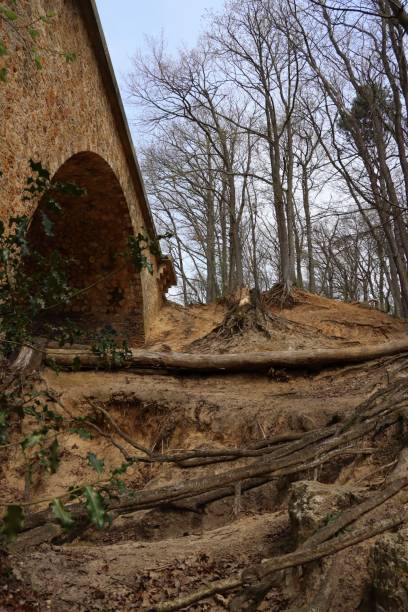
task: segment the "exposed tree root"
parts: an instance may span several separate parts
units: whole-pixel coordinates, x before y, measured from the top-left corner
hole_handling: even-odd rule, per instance
[[[299,475],[303,476],[319,466],[334,464],[350,455],[368,452],[367,447],[368,436],[375,440],[376,433],[407,419],[408,397],[408,379],[395,381],[377,392],[357,407],[353,415],[345,421],[306,433],[288,433],[241,448],[197,449],[159,454],[145,447],[122,430],[105,407],[89,401],[92,408],[103,415],[102,425],[83,421],[107,439],[120,450],[126,459],[148,463],[175,463],[179,467],[187,468],[246,459],[247,464],[202,478],[186,479],[166,487],[136,491],[134,496],[109,502],[107,506],[112,518],[138,510],[159,507],[195,511],[216,500],[228,497],[235,497],[234,512],[239,515],[241,498],[245,492],[274,480]],[[280,587],[285,569],[300,566],[311,561],[329,556],[394,527],[408,519],[408,514],[400,509],[387,520],[368,524],[350,534],[341,534],[342,530],[391,498],[408,485],[405,454],[401,453],[399,467],[404,477],[395,479],[362,503],[345,511],[333,522],[320,529],[294,552],[274,558],[248,568],[240,575],[210,584],[192,593],[146,608],[152,611],[178,610],[215,594],[236,592],[231,603],[230,611],[255,611],[272,588]],[[408,350],[408,338],[398,343],[337,351],[304,351],[255,354],[255,366],[252,355],[209,355],[158,354],[137,351],[132,355],[137,367],[147,359],[150,367],[171,367],[183,371],[187,362],[196,371],[228,369],[232,365],[232,369],[269,369],[271,355],[282,365],[282,360],[289,359],[293,367],[319,367],[340,359],[333,363],[347,363],[385,355],[399,355],[388,359],[401,359],[400,350]],[[307,610],[329,611],[338,576],[338,558],[334,557],[332,565],[322,581],[322,587]],[[76,504],[68,506],[78,523],[72,537],[80,536],[90,525],[85,511]],[[27,516],[25,526],[27,530],[57,519],[47,510]],[[85,361],[88,357],[90,368],[94,357],[89,351],[84,350]],[[296,596],[290,600],[292,612],[296,609]],[[220,366],[219,357],[230,359]],[[104,431],[105,423],[109,423],[109,434]],[[14,382],[18,382],[18,375],[14,374]],[[161,356],[172,361],[161,361]]]
[[[119,449],[126,458],[145,463],[175,463],[180,467],[187,468],[230,461],[246,457],[259,457],[265,455],[284,456],[287,448],[289,454],[295,450],[301,448],[322,437],[322,433],[318,431],[304,432],[289,432],[261,440],[242,448],[195,449],[167,454],[154,453],[145,447],[139,442],[121,430],[117,423],[107,410],[89,398],[84,398],[95,412],[101,412],[117,436],[134,448],[142,452],[142,456],[129,455],[128,451],[118,445],[112,434],[108,434],[90,420],[83,422],[87,425],[98,431],[101,435],[110,439]],[[60,402],[61,409],[66,410],[64,406]],[[298,444],[287,444],[298,441]],[[328,435],[324,432],[323,436]]]
[[[333,537],[340,531],[357,521],[360,518],[400,492],[404,487],[408,486],[408,476],[397,480],[383,490],[373,495],[363,502],[346,510],[340,515],[336,521],[320,529],[305,541],[303,545],[298,549],[299,552],[304,550],[311,549],[322,544],[326,541]],[[281,576],[269,576],[261,581],[256,582],[236,596],[237,604],[230,609],[249,612],[255,611],[264,598],[271,589],[280,585],[281,580]],[[330,594],[326,592],[316,599],[322,603],[326,603]],[[238,602],[241,607],[237,607]],[[252,607],[254,603],[257,607]]]
[[[139,460],[147,462],[183,462],[186,467],[207,460],[223,462],[245,457],[252,463],[201,478],[189,479],[163,487],[135,491],[134,495],[110,502],[107,507],[113,518],[138,510],[157,507],[170,507],[193,511],[217,499],[235,496],[235,509],[238,513],[240,497],[246,491],[270,481],[298,474],[304,475],[321,465],[330,464],[348,456],[367,452],[367,440],[394,424],[406,420],[408,403],[408,378],[393,382],[375,393],[358,407],[347,421],[302,434],[289,434],[258,442],[243,449],[200,449],[165,455],[154,454],[124,433],[106,410],[93,406],[106,417],[116,437],[140,452]],[[299,566],[314,560],[329,556],[394,527],[408,519],[408,513],[399,509],[397,514],[384,521],[368,521],[365,527],[342,536],[342,531],[408,486],[408,477],[405,475],[390,482],[363,502],[346,510],[334,521],[321,528],[295,551],[250,567],[240,575],[212,583],[195,592],[147,608],[152,611],[177,610],[215,594],[239,590],[231,604],[231,611],[254,611],[272,587],[280,586],[282,578],[280,571],[286,568]],[[49,509],[28,515],[25,522],[26,530],[48,523],[57,521]],[[68,508],[79,524],[75,535],[79,535],[90,526],[84,511],[78,504],[69,504]],[[332,591],[329,579],[315,602],[322,608],[329,604]],[[335,568],[330,576],[335,579]]]
[[[306,603],[304,607],[300,609],[293,607],[291,612],[318,612],[330,612],[332,609],[332,605],[335,599],[341,574],[341,568],[344,562],[346,555],[346,551],[339,552],[338,556],[332,559],[328,570],[322,578],[320,587],[321,587],[313,599],[310,603]]]
[[[270,306],[293,307],[298,301],[296,297],[296,289],[288,284],[276,284],[272,289],[260,295],[247,288],[241,288],[229,296],[224,300],[228,310],[222,322],[216,327],[203,337],[196,340],[188,346],[192,349],[206,349],[219,340],[223,340],[223,346],[228,346],[228,342],[248,332],[256,332],[268,339],[272,337],[271,332],[277,329],[286,330],[295,327],[304,330],[308,327],[291,321],[271,312]]]
[[[352,533],[330,540],[312,548],[303,549],[284,555],[267,560],[263,563],[244,570],[240,576],[214,582],[206,587],[176,599],[144,608],[144,612],[174,612],[217,593],[226,593],[245,585],[249,588],[251,581],[255,578],[256,582],[262,581],[275,572],[287,568],[299,566],[334,554],[396,527],[402,524],[408,520],[408,510],[400,510],[394,516],[377,522],[373,525],[356,530]]]
[[[282,309],[285,308],[291,308],[297,303],[296,294],[296,289],[292,283],[276,283],[269,291],[265,292],[262,296],[264,303],[270,306],[277,306]]]
[[[364,402],[356,411],[355,416],[343,425],[331,425],[319,431],[307,433],[301,438],[278,447],[263,455],[247,465],[202,478],[185,480],[179,483],[154,489],[147,489],[136,492],[131,499],[124,498],[109,504],[108,508],[115,516],[138,510],[177,503],[184,500],[196,507],[200,504],[232,493],[235,484],[241,482],[241,489],[250,488],[266,478],[270,480],[307,472],[336,458],[367,451],[363,448],[356,446],[355,442],[370,433],[389,426],[398,421],[406,408],[408,401],[406,392],[408,381],[401,381],[373,395],[371,401]],[[55,522],[55,518],[49,510],[27,516],[25,525],[27,529],[49,522]],[[84,511],[74,503],[69,508],[76,518],[83,518]],[[164,456],[146,457],[150,461],[167,461],[181,455]],[[182,455],[183,459],[194,457],[204,451],[188,451]],[[224,459],[226,451],[220,449],[220,458]]]
[[[226,299],[228,310],[222,322],[216,327],[203,337],[190,344],[190,348],[194,349],[201,348],[210,345],[213,341],[220,340],[228,341],[249,331],[254,331],[264,335],[266,339],[271,339],[271,334],[267,325],[274,325],[281,318],[271,314],[268,310],[263,307],[263,300],[257,298],[254,292],[246,288],[242,288],[234,293]]]

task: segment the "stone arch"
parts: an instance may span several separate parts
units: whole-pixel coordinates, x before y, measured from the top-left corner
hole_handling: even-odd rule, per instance
[[[69,265],[69,275],[72,286],[79,289],[89,288],[76,297],[69,309],[57,308],[53,313],[54,318],[68,317],[74,319],[79,326],[92,331],[106,325],[111,325],[121,337],[127,337],[133,346],[144,342],[143,300],[140,273],[121,255],[128,245],[128,237],[134,234],[128,206],[119,181],[108,163],[96,153],[85,151],[74,155],[64,162],[54,175],[54,181],[74,183],[86,190],[86,195],[76,196],[58,194],[56,198],[62,207],[62,213],[55,214],[45,210],[46,204],[43,197],[33,215],[29,231],[29,239],[34,248],[43,255],[56,250],[68,261],[73,261]],[[52,219],[54,224],[52,237],[45,237],[42,225],[42,212]]]

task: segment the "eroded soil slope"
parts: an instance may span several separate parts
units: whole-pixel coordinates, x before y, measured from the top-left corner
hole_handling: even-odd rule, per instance
[[[295,295],[295,306],[288,308],[270,307],[269,312],[277,317],[277,321],[265,324],[272,338],[267,338],[261,333],[248,333],[235,337],[232,342],[214,342],[204,347],[218,352],[276,350],[289,348],[330,347],[384,342],[405,333],[406,326],[403,322],[364,304],[351,304],[325,298],[298,290]],[[195,305],[185,308],[170,302],[161,310],[148,345],[155,350],[166,348],[176,351],[196,350],[194,344],[210,333],[212,329],[221,323],[227,311],[227,306],[223,303],[204,305]]]
[[[319,511],[311,510],[316,499],[331,499],[323,513],[326,523],[347,507],[378,491],[401,464],[401,454],[406,443],[405,432],[399,417],[358,443],[349,442],[335,458],[251,485],[242,491],[239,482],[219,496],[202,503],[163,503],[156,506],[115,515],[111,526],[100,531],[91,526],[68,536],[53,522],[26,532],[11,546],[8,558],[2,561],[13,573],[1,577],[0,609],[73,611],[153,609],[160,600],[173,599],[212,580],[231,577],[250,564],[297,549],[307,529],[317,528]],[[58,410],[71,417],[92,417],[99,430],[92,431],[92,439],[82,439],[68,430],[61,431],[62,464],[58,473],[35,479],[28,492],[24,482],[24,457],[17,445],[2,462],[0,500],[44,500],[63,493],[67,487],[96,481],[96,474],[88,465],[88,451],[105,458],[105,474],[123,462],[123,452],[144,456],[121,436],[98,408],[103,407],[123,433],[149,451],[161,456],[188,450],[280,448],[316,431],[341,429],[351,416],[363,412],[366,399],[406,379],[406,354],[362,364],[316,371],[275,369],[267,375],[248,374],[192,376],[130,371],[106,372],[61,372],[44,369],[40,385],[48,386],[59,398]],[[223,319],[226,309],[223,305],[195,306],[185,309],[169,303],[162,312],[148,347],[154,350],[200,351],[226,352],[362,345],[400,338],[406,334],[406,324],[377,311],[357,305],[347,305],[299,292],[294,308],[274,311],[279,321],[269,327],[270,338],[253,330],[224,342],[221,338],[204,339]],[[247,456],[218,461],[136,462],[123,478],[131,491],[148,490],[214,476],[236,468],[250,466],[256,459]],[[345,567],[345,552],[337,555],[335,598],[326,609],[346,611],[372,605],[369,564],[373,540],[367,540],[353,547]],[[295,610],[314,598],[330,561],[321,561],[290,572],[275,584],[258,608],[262,610]],[[226,610],[234,597],[227,591],[191,605],[194,610]],[[329,489],[308,495],[294,488],[297,481],[313,482]],[[47,500],[31,508],[34,512],[47,508]],[[112,438],[122,449],[112,446]]]

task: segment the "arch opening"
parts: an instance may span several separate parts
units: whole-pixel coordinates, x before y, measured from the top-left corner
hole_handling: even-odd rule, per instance
[[[140,274],[123,255],[127,248],[129,236],[134,234],[128,207],[120,184],[108,163],[95,153],[81,152],[68,159],[55,174],[54,180],[63,183],[74,183],[87,191],[81,196],[58,194],[57,200],[61,207],[60,213],[50,213],[46,208],[45,197],[41,200],[33,216],[28,234],[29,242],[36,251],[45,256],[57,250],[66,262],[70,285],[79,291],[68,307],[58,306],[47,314],[48,320],[61,321],[68,318],[90,335],[102,327],[111,326],[121,338],[127,338],[131,346],[144,343],[143,301]],[[52,220],[53,228],[51,236],[44,236],[43,213]]]

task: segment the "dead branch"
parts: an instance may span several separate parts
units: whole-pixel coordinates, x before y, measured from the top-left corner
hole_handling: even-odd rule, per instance
[[[94,402],[87,398],[88,404],[95,410],[101,412],[111,425],[114,429],[117,434],[133,447],[138,450],[151,457],[151,451],[132,438],[122,430],[110,414],[102,407],[98,405]]]

